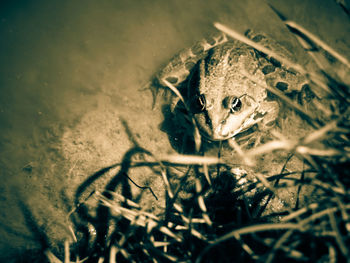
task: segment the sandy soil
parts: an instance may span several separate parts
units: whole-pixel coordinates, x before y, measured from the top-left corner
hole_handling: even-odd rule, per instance
[[[2,182],[0,186],[0,254],[7,260],[20,251],[40,246],[38,228],[46,234],[53,245],[67,237],[67,213],[72,208],[76,188],[96,171],[104,167],[120,162],[127,150],[134,146],[130,135],[126,131],[125,121],[133,136],[140,145],[157,154],[174,152],[170,145],[166,134],[158,129],[163,117],[159,108],[152,109],[152,96],[150,91],[143,89],[153,75],[179,51],[215,31],[211,23],[218,21],[243,32],[250,27],[258,32],[264,32],[284,44],[293,52],[300,63],[305,63],[303,52],[269,7],[259,0],[237,1],[216,1],[209,4],[202,1],[138,1],[136,5],[125,1],[89,1],[20,1],[15,4],[10,1],[0,5],[0,148],[1,152],[0,165]],[[349,20],[333,1],[294,1],[292,5],[285,1],[271,1],[271,3],[289,18],[297,21],[345,55],[349,55],[349,39],[344,39],[350,30]],[[151,176],[150,171],[139,169],[132,177],[139,185],[150,185],[161,201],[155,201],[149,193],[145,193],[145,200],[154,200],[143,204],[156,211],[163,204],[163,183],[159,177]],[[99,190],[113,175],[113,171],[90,187]]]

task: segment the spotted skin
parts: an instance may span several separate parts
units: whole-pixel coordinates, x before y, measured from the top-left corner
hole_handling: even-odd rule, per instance
[[[165,68],[161,70],[158,76],[159,83],[164,86],[166,86],[164,79],[176,87],[187,79],[191,71],[199,59],[203,58],[208,50],[209,50],[228,41],[226,35],[222,33],[207,39],[203,39],[203,40],[197,43],[189,49],[185,49],[175,56]]]
[[[159,84],[167,86],[166,81],[177,87],[184,83],[187,90],[184,97],[202,135],[209,140],[218,141],[229,139],[249,129],[257,123],[260,131],[266,131],[272,127],[279,113],[279,104],[268,96],[268,87],[274,87],[284,92],[299,91],[305,87],[306,78],[297,72],[287,68],[274,58],[270,57],[239,41],[229,39],[221,32],[218,36],[199,42],[189,49],[181,51],[158,75]],[[263,35],[247,31],[246,36],[258,43],[287,58],[292,57],[285,48]]]

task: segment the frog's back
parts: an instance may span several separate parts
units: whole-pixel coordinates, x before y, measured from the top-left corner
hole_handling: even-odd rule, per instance
[[[272,57],[270,57],[239,41],[235,40],[229,40],[225,34],[219,32],[219,34],[206,39],[204,39],[192,46],[191,48],[183,50],[177,55],[161,70],[157,76],[158,81],[161,86],[167,86],[167,81],[176,87],[187,80],[192,70],[199,60],[203,59],[208,56],[208,53],[216,49],[218,59],[223,54],[228,52],[224,49],[233,48],[237,49],[230,59],[234,62],[236,61],[240,54],[249,53],[255,60],[255,56],[258,56],[260,70],[265,75],[266,83],[270,86],[276,87],[276,86],[284,91],[300,90],[302,85],[306,83],[306,79],[301,76],[292,70],[285,67],[278,61]],[[278,43],[262,34],[258,34],[248,29],[245,34],[247,37],[281,56],[291,60],[293,55],[288,50]],[[213,68],[214,66],[215,60],[213,60]]]
[[[200,59],[204,58],[209,50],[228,41],[226,35],[222,33],[218,34],[209,38],[204,39],[192,46],[191,48],[183,50],[172,59],[170,63],[165,66],[159,73],[157,76],[159,83],[163,86],[167,86],[166,81],[170,83],[176,87],[187,79],[191,71],[195,65]]]

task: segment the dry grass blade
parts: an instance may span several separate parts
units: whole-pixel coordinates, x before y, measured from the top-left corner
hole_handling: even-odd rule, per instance
[[[333,185],[329,183],[324,182],[317,179],[312,179],[312,182],[311,182],[313,186],[316,186],[329,192],[333,192],[334,194],[345,195],[347,193],[343,187],[338,187]]]
[[[118,248],[117,247],[113,245],[110,250],[110,259],[109,263],[116,263],[116,257],[118,250]]]
[[[285,58],[263,46],[257,43],[246,37],[238,32],[231,29],[226,26],[219,23],[214,23],[214,26],[221,31],[225,33],[233,38],[238,40],[268,55],[269,56],[273,57],[279,61],[285,66],[293,69],[306,76],[319,87],[323,89],[326,92],[330,94],[331,92],[329,88],[324,81],[325,80],[323,76],[316,72],[309,72],[301,66]],[[270,91],[273,92],[274,90]]]
[[[170,237],[174,238],[177,242],[181,242],[183,241],[182,238],[175,234],[168,228],[164,226],[161,226],[159,229],[160,231]]]
[[[67,239],[64,243],[64,263],[70,263],[70,255],[69,242]]]
[[[184,222],[184,223],[189,224],[191,223],[196,224],[203,224],[208,223],[202,218],[193,218],[189,219],[189,218],[183,215],[181,215],[181,217]]]
[[[331,263],[335,263],[336,261],[336,251],[334,247],[335,246],[333,246],[329,244],[328,243],[329,257],[329,262]]]
[[[179,236],[174,233],[168,228],[164,226],[161,226],[160,221],[155,215],[148,213],[140,211],[135,211],[113,204],[107,199],[103,196],[99,196],[99,200],[106,206],[110,208],[118,214],[129,220],[133,225],[141,226],[142,227],[146,227],[150,224],[157,228],[163,233],[173,238],[178,242],[181,242],[182,240]]]
[[[304,156],[306,155],[321,156],[326,157],[337,156],[341,156],[344,154],[340,151],[335,149],[314,149],[309,147],[301,146],[297,146],[296,148],[296,152]]]
[[[177,212],[182,213],[183,213],[183,209],[182,208],[179,204],[175,203],[174,202],[173,206],[176,210]]]
[[[262,45],[259,44],[246,37],[238,32],[226,26],[216,22],[214,25],[217,29],[223,32],[231,37],[240,41],[268,55],[269,56],[273,57],[285,65],[289,66],[290,67],[303,74],[306,74],[307,72],[304,68],[297,64],[289,60],[270,50]]]
[[[329,219],[332,228],[336,235],[335,236],[336,242],[337,242],[340,249],[344,256],[347,257],[349,256],[349,252],[347,247],[345,244],[341,234],[340,235],[339,229],[337,225],[336,219],[334,213],[330,212],[328,214],[330,221]]]
[[[285,150],[289,151],[293,150],[303,156],[309,155],[316,156],[344,156],[342,155],[350,156],[347,153],[333,148],[318,149],[312,148],[306,145],[316,141],[320,141],[329,137],[329,132],[333,132],[338,130],[337,125],[337,121],[334,121],[321,128],[313,131],[298,141],[284,139],[283,136],[278,136],[278,133],[274,132],[272,133],[281,138],[280,140],[274,140],[257,147],[245,153],[245,155],[249,158],[277,150]],[[345,131],[349,131],[346,129],[341,129]]]
[[[218,158],[216,157],[201,156],[195,155],[164,155],[166,156],[161,156],[161,161],[166,162],[174,164],[189,165],[193,164],[194,165],[201,165],[205,164],[208,165],[219,164],[223,162]]]
[[[174,196],[174,194],[171,187],[167,174],[166,170],[162,169],[161,174],[165,185],[166,191],[170,199],[172,199]]]
[[[201,240],[208,242],[208,241],[207,237],[206,237],[198,231],[192,227],[187,226],[177,225],[175,228],[175,230],[182,231],[184,230],[189,231],[190,229],[191,235],[194,235],[192,236],[196,237]]]
[[[51,251],[47,250],[46,249],[45,254],[50,263],[62,263],[62,261],[57,258]]]
[[[212,185],[212,181],[208,171],[208,166],[205,162],[203,165],[203,171],[206,179],[209,185]]]
[[[248,157],[252,157],[257,156],[262,154],[271,152],[277,150],[283,150],[281,149],[289,150],[293,149],[295,146],[296,142],[288,140],[282,140],[284,141],[279,140],[276,140],[269,142],[262,145],[254,149],[248,151],[246,154]]]
[[[278,240],[270,251],[267,258],[266,263],[274,262],[273,261],[273,260],[275,256],[275,252],[289,239],[294,232],[296,230],[292,229],[284,233]]]
[[[281,222],[285,222],[290,221],[297,218],[301,217],[304,214],[311,210],[316,210],[319,206],[319,204],[317,203],[313,203],[308,206],[309,207],[304,207],[294,212],[293,212],[286,216],[281,219]]]
[[[136,203],[129,199],[128,199],[121,195],[115,192],[109,191],[104,192],[107,193],[113,197],[114,198],[119,201],[125,203],[129,206],[135,208],[140,208],[140,205]],[[100,192],[96,191],[96,197],[99,198],[103,198],[106,196],[103,196]]]
[[[196,191],[198,195],[197,197],[197,201],[200,209],[202,212],[202,216],[205,221],[206,222],[208,226],[212,226],[213,224],[207,212],[208,211],[205,203],[203,195],[201,193],[203,188],[201,183],[199,179],[196,179],[195,183],[196,187]]]
[[[349,68],[350,68],[350,63],[347,59],[332,48],[321,40],[316,36],[304,28],[293,21],[285,21],[285,24],[290,27],[300,32],[304,35],[308,37],[311,41],[319,46],[325,50],[341,62]]]
[[[308,112],[302,107],[294,101],[285,95],[283,92],[276,88],[268,85],[263,85],[256,79],[253,76],[243,73],[242,74],[256,84],[265,89],[265,88],[278,97],[288,105],[292,108],[296,110],[298,112],[305,118],[309,121],[309,123],[315,127],[317,127],[318,126],[314,119],[313,115],[309,112]]]
[[[168,246],[172,243],[171,242],[165,241],[154,241],[153,243],[154,247],[159,247]]]
[[[168,253],[159,251],[160,250],[151,247],[149,249],[148,247],[148,252],[152,253],[155,257],[153,258],[154,262],[178,262],[182,262],[175,256],[173,256]],[[158,261],[157,260],[157,259],[161,259]]]
[[[313,214],[307,218],[299,222],[300,225],[304,225],[309,224],[309,223],[328,215],[330,213],[334,213],[340,210],[339,209],[338,207],[333,207],[331,208],[327,208],[319,212]],[[350,204],[349,204],[345,206],[346,209],[350,209]]]
[[[253,250],[244,242],[240,236],[240,235],[237,234],[237,233],[234,235],[236,240],[240,243],[242,248],[252,259],[257,260],[260,258],[256,255],[255,254]]]
[[[264,186],[276,195],[278,195],[275,193],[277,193],[276,189],[269,183],[265,176],[260,173],[256,173],[255,176]]]
[[[209,250],[221,243],[225,241],[233,238],[237,240],[237,238],[238,240],[240,235],[242,235],[260,232],[264,231],[279,230],[294,230],[303,231],[303,227],[299,224],[286,223],[286,224],[282,223],[279,223],[275,224],[264,224],[248,226],[249,227],[243,227],[239,229],[232,231],[211,242],[210,243],[201,253],[198,257],[196,261],[198,263],[202,261],[202,259]]]
[[[333,121],[319,129],[314,131],[308,135],[302,140],[304,144],[309,144],[315,141],[318,141],[325,138],[327,134],[328,133],[332,131],[334,132],[337,128],[337,121]]]
[[[120,206],[117,204],[115,204],[105,197],[101,195],[100,197],[99,195],[99,199],[102,203],[104,205],[110,208],[118,214],[119,214],[138,225],[141,226],[145,227],[147,223],[148,220],[152,220],[159,221],[159,219],[154,215],[153,214],[142,211],[136,211]]]
[[[242,159],[247,166],[249,166],[253,167],[255,164],[254,160],[253,160],[249,154],[249,153],[244,152],[240,146],[238,144],[235,139],[236,138],[232,138],[228,140],[229,145],[233,148]]]
[[[281,230],[285,229],[290,230],[296,230],[303,231],[302,225],[300,224],[286,223],[278,223],[276,224],[266,224],[254,225],[246,227],[243,227],[239,229],[230,232],[224,235],[212,242],[212,245],[216,245],[227,240],[232,238],[236,238],[237,236],[242,235],[260,232],[264,231],[277,230]]]

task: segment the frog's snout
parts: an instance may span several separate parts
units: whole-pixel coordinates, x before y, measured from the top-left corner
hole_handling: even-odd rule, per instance
[[[234,127],[229,127],[231,126],[227,125],[227,119],[224,119],[218,124],[216,128],[213,129],[213,138],[216,140],[224,140],[228,139],[233,136],[234,136],[234,132],[233,131],[237,129],[231,129]],[[237,128],[239,128],[238,126]]]

